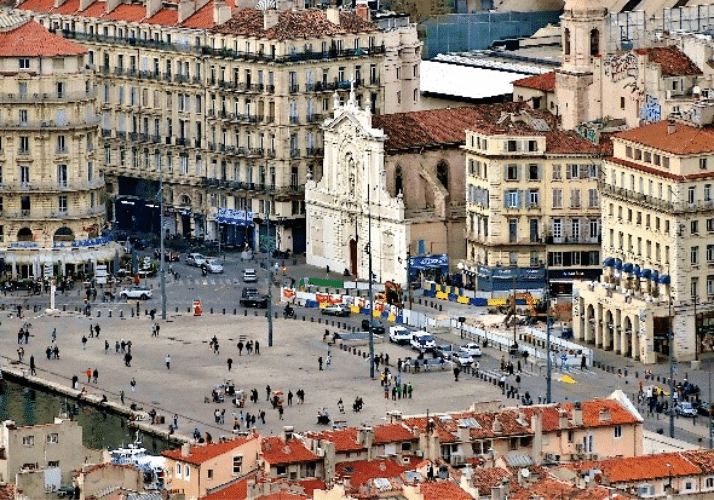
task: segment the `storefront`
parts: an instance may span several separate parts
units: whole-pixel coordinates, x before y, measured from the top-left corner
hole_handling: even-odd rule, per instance
[[[247,245],[252,248],[253,242],[253,213],[224,208],[219,208],[217,213],[214,218],[213,222],[215,226],[213,235],[216,239],[220,239],[222,245],[240,248]]]
[[[449,274],[449,257],[444,253],[439,255],[429,255],[409,258],[409,268],[410,282],[426,280],[433,281],[439,283]]]

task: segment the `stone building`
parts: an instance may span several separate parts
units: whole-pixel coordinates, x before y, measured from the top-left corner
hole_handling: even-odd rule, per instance
[[[412,23],[386,23],[384,29],[371,22],[368,6],[360,3],[355,10],[289,8],[290,4],[260,6],[210,0],[124,2],[113,0],[23,0],[17,7],[48,27],[87,46],[89,67],[95,68],[102,112],[102,139],[108,196],[116,202],[114,217],[123,229],[158,232],[159,220],[156,201],[159,177],[163,175],[165,199],[165,229],[168,233],[222,240],[224,244],[260,246],[274,239],[280,248],[302,253],[305,248],[304,186],[308,172],[320,179],[323,151],[320,123],[332,110],[332,93],[337,92],[345,99],[353,80],[358,103],[369,106],[373,114],[413,108],[418,100],[420,44]],[[266,225],[261,224],[268,212],[272,219],[270,238],[265,238]]]
[[[600,272],[600,202],[597,183],[602,159],[599,147],[571,132],[559,130],[557,122],[548,111],[528,110],[524,104],[510,107],[495,108],[466,131],[467,211],[467,238],[468,252],[464,274],[472,278],[477,289],[484,291],[512,290],[514,286],[520,289],[544,288],[546,282],[545,267],[547,262],[551,284],[562,283],[563,291],[568,291],[574,277],[596,277]]]
[[[407,257],[447,254],[454,263],[465,256],[464,235],[464,181],[462,144],[465,129],[479,113],[475,108],[457,108],[375,116],[356,101],[354,94],[343,107],[336,105],[334,118],[324,123],[325,145],[324,175],[321,180],[308,182],[306,189],[306,204],[309,242],[306,261],[312,265],[343,271],[360,278],[368,277],[368,251],[373,248],[373,272],[378,282],[391,281],[406,283]],[[369,236],[371,215],[371,245]]]
[[[99,237],[105,221],[104,183],[101,158],[97,160],[94,153],[99,144],[99,121],[97,113],[97,91],[92,73],[85,66],[86,48],[50,33],[37,23],[19,18],[8,18],[9,27],[0,31],[0,70],[2,74],[0,125],[0,245],[13,276],[36,277],[43,275],[43,266],[49,266],[53,273],[91,272],[98,261],[112,261],[116,250]]]

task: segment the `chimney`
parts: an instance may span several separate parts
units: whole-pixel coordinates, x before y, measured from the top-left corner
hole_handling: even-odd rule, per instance
[[[497,414],[495,414],[492,426],[492,431],[495,433],[499,433],[502,431],[502,427]]]
[[[338,26],[340,25],[340,17],[339,8],[334,5],[330,5],[326,10],[326,16],[328,21]]]
[[[668,121],[667,132],[668,134],[672,134],[676,132],[676,125],[674,120],[673,119],[669,119]]]
[[[569,429],[568,416],[566,411],[562,410],[559,409],[559,429],[563,430],[568,429]]]
[[[575,402],[573,410],[573,422],[576,427],[583,427],[583,415],[581,402]]]
[[[533,442],[531,448],[531,457],[535,465],[540,465],[542,460],[543,443],[542,420],[542,414],[539,412],[534,412],[531,416],[531,428],[533,432]]]
[[[293,426],[284,426],[283,428],[284,436],[284,440],[287,442],[291,440],[293,436],[294,428]]]
[[[372,460],[372,446],[374,438],[373,428],[364,426],[357,430],[357,434],[356,438],[358,443],[363,446],[367,449],[367,460]]]
[[[268,30],[275,26],[279,23],[279,18],[280,14],[277,10],[273,9],[265,9],[263,13],[264,30]]]
[[[146,0],[146,13],[147,11],[146,17],[149,18],[153,16],[162,9],[162,0]]]
[[[232,14],[230,6],[226,4],[223,0],[214,0],[213,9],[213,21],[214,25],[222,25],[230,19]]]
[[[196,12],[196,3],[192,0],[180,0],[178,4],[178,20],[179,24],[182,23],[192,15]]]
[[[371,22],[371,15],[369,7],[366,0],[357,0],[356,8],[355,11],[356,15],[362,19],[367,22]]]
[[[182,444],[181,449],[181,455],[185,457],[189,456],[191,447],[190,443],[185,442],[185,443]]]

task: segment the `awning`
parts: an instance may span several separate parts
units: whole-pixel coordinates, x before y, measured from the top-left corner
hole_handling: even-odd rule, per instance
[[[613,267],[615,263],[615,259],[612,257],[608,257],[604,260],[603,265],[605,267]]]
[[[633,269],[633,264],[631,263],[626,263],[623,267],[623,271],[627,273],[631,273]]]
[[[660,276],[658,281],[661,284],[669,285],[671,281],[670,276],[665,274]]]
[[[623,269],[623,264],[621,259],[616,259],[615,262],[614,268],[619,271]]]
[[[646,268],[646,269],[641,270],[640,275],[641,278],[646,279],[650,278],[651,272],[651,270]]]
[[[653,281],[657,282],[659,278],[659,272],[657,271],[653,271],[650,278]]]
[[[641,272],[641,269],[639,265],[634,265],[634,267],[632,271],[633,275],[639,277]]]

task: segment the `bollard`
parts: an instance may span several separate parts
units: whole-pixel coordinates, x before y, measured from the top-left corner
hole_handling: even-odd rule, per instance
[[[314,317],[310,317],[310,321],[313,322],[314,322]]]
[[[237,309],[234,308],[233,313],[233,315],[236,315],[237,313]]]
[[[639,378],[639,373],[637,370],[635,373],[635,377],[638,378]]]
[[[97,311],[97,317],[101,317],[101,311]]]
[[[226,314],[226,310],[224,307],[222,310],[222,314],[224,315]]]
[[[318,318],[318,323],[321,324],[322,322],[322,318]]]
[[[123,310],[120,310],[120,318],[123,318]]]
[[[628,375],[628,370],[626,369],[624,369],[624,376],[627,377]]]
[[[305,316],[302,316],[302,320],[303,322],[307,319],[306,318]]]
[[[63,311],[66,311],[66,305],[63,305]]]
[[[244,316],[248,317],[247,316],[247,310],[244,310]]]
[[[213,314],[213,309],[211,306],[210,310],[210,314]]]
[[[187,309],[188,314],[189,313],[191,312],[191,308],[189,306]]]
[[[178,307],[176,307],[175,310],[176,313],[178,313]]]
[[[111,318],[112,316],[112,310],[109,310],[108,313],[108,317]]]
[[[442,312],[443,310],[443,305],[441,304],[439,304],[439,311]]]

